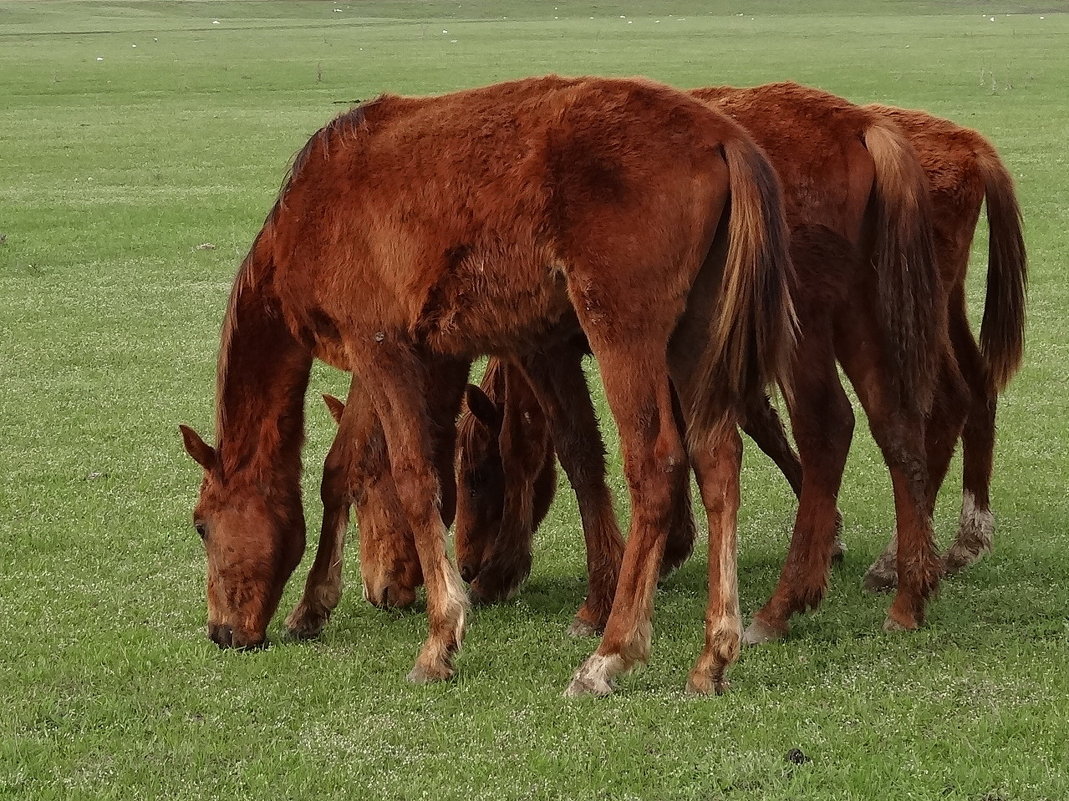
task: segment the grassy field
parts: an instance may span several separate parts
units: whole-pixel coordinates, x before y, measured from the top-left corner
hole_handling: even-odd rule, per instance
[[[1069,796],[1069,499],[1069,309],[1068,14],[1054,13],[1052,0],[654,2],[14,2],[0,0],[0,282],[0,798],[717,799],[1063,799]],[[387,615],[363,604],[353,557],[348,592],[322,640],[245,655],[219,651],[204,637],[203,555],[188,518],[201,474],[181,450],[178,421],[210,433],[218,329],[232,275],[273,200],[290,154],[347,101],[387,91],[425,94],[547,71],[651,76],[682,86],[795,79],[857,99],[925,108],[978,128],[994,140],[1019,183],[1032,264],[1028,363],[1002,402],[994,505],[998,522],[996,553],[944,587],[924,631],[902,637],[880,632],[887,599],[863,595],[859,576],[884,543],[892,522],[889,480],[861,422],[841,498],[849,553],[820,612],[798,621],[789,642],[744,653],[727,696],[695,701],[681,691],[702,639],[704,549],[661,589],[651,664],[605,701],[567,702],[560,695],[572,671],[594,645],[563,635],[584,590],[575,501],[563,491],[540,536],[534,574],[516,602],[475,612],[455,683],[417,688],[402,680],[426,628],[420,611]],[[775,581],[795,507],[770,462],[748,448],[743,482],[740,570],[744,614],[761,604]],[[343,375],[317,367],[309,396],[306,489],[309,529],[318,528],[317,476],[334,428],[315,393],[346,390]],[[960,469],[955,462],[935,521],[944,541],[956,526]],[[984,260],[977,258],[969,286],[978,321]],[[309,558],[281,603],[292,607]],[[269,633],[281,640],[281,614]]]

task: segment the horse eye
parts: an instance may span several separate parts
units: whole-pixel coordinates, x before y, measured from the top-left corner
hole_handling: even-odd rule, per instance
[[[195,523],[195,530],[202,540],[206,539],[207,531],[206,527],[203,523]]]

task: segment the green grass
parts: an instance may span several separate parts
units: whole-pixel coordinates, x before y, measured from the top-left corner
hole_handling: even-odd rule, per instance
[[[1054,2],[821,0],[805,4],[771,0],[579,3],[491,2],[0,2],[0,315],[0,798],[737,799],[1062,799],[1069,796],[1069,590],[1069,499],[1068,167],[1068,15],[1051,12]],[[276,193],[288,157],[346,101],[383,92],[437,92],[545,71],[648,75],[683,86],[796,79],[855,98],[923,107],[981,129],[995,141],[1019,182],[1033,267],[1028,362],[1002,403],[994,504],[999,524],[996,553],[944,588],[923,631],[895,638],[879,632],[887,600],[863,595],[858,579],[892,527],[889,480],[861,423],[841,499],[850,550],[822,610],[799,621],[789,642],[744,653],[726,697],[694,701],[681,688],[702,641],[703,549],[658,594],[653,661],[607,701],[566,703],[559,693],[592,644],[563,635],[584,588],[575,501],[563,491],[539,538],[535,573],[516,602],[475,612],[455,683],[426,688],[402,680],[425,631],[421,613],[384,614],[361,601],[353,548],[349,590],[321,642],[279,645],[254,656],[220,652],[204,637],[203,556],[189,519],[200,473],[181,450],[178,421],[210,431],[218,329],[231,277]],[[740,564],[744,613],[757,608],[775,581],[794,507],[784,483],[751,446],[745,465]],[[318,527],[317,474],[334,427],[310,392],[306,493],[310,530]],[[944,542],[956,524],[959,466],[955,464],[936,517]],[[344,376],[317,367],[312,390],[345,393]],[[983,272],[979,258],[969,285],[978,320]],[[794,747],[812,759],[796,766],[784,757]],[[300,578],[285,593],[284,612],[296,601]]]

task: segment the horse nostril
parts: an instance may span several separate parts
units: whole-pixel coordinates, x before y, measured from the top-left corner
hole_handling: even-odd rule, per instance
[[[391,586],[387,585],[383,587],[381,595],[380,604],[383,608],[389,608],[389,603],[390,587]]]
[[[469,584],[477,577],[478,571],[475,567],[466,564],[460,566],[460,573],[462,580]]]

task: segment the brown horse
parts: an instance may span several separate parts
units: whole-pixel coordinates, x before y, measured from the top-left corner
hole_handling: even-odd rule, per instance
[[[916,628],[923,620],[925,599],[935,590],[940,572],[927,506],[929,461],[924,448],[924,423],[938,375],[952,389],[964,390],[946,339],[941,288],[934,257],[927,183],[916,156],[897,128],[882,117],[829,94],[791,84],[778,84],[748,89],[697,89],[693,94],[747,127],[770,156],[784,183],[787,214],[793,229],[792,254],[800,274],[797,295],[802,336],[791,372],[790,412],[805,471],[801,470],[764,395],[748,405],[745,429],[779,462],[801,498],[790,552],[774,596],[758,614],[746,637],[754,642],[785,634],[791,614],[818,604],[825,591],[830,556],[838,528],[837,495],[853,428],[853,414],[835,368],[838,357],[861,399],[893,480],[899,534],[908,545],[898,557],[904,578],[888,616],[887,628]],[[551,363],[572,373],[571,392],[548,406],[538,398],[550,426],[583,423],[578,436],[553,434],[557,448],[601,454],[575,347],[569,357],[559,354]],[[484,447],[492,440],[471,420],[462,423],[458,498],[482,498],[481,464],[514,461],[501,440],[489,455]],[[501,522],[477,532],[467,528],[462,514],[457,526],[458,560],[484,581],[481,562],[508,564],[485,539],[502,529],[523,528],[529,518]],[[526,538],[502,537],[501,549],[529,552],[529,527]],[[528,361],[519,364],[537,394],[541,368]],[[611,551],[592,553],[588,536],[588,566],[613,563]],[[538,416],[531,405],[514,412],[515,420]],[[488,508],[507,508],[497,495],[486,499]],[[517,475],[534,475],[541,465],[530,465]],[[505,583],[521,581],[524,573],[514,570]],[[686,542],[675,549],[685,556],[691,544]],[[505,494],[520,495],[526,490],[510,487]],[[687,532],[685,523],[672,529]]]
[[[872,110],[889,117],[903,128],[919,155],[929,181],[933,209],[938,263],[948,302],[948,320],[955,363],[961,365],[971,394],[964,398],[950,362],[943,366],[925,433],[930,469],[928,507],[931,513],[956,438],[960,432],[965,454],[964,493],[959,532],[944,558],[946,572],[955,572],[978,558],[991,544],[991,517],[988,505],[993,443],[995,398],[1020,365],[1023,343],[1026,262],[1018,208],[1011,178],[990,144],[977,133],[922,112],[872,106]],[[982,347],[978,347],[969,329],[965,309],[964,283],[973,233],[986,197],[990,232],[988,287],[981,336]],[[770,454],[798,493],[802,469],[783,432],[782,426],[767,399],[748,408],[744,428]],[[796,301],[803,310],[812,304],[809,292],[821,279],[830,284],[828,270],[850,261],[849,252],[821,255],[814,242],[804,245],[796,228],[792,251],[801,288]],[[866,574],[865,586],[875,589],[894,585],[897,580],[895,542]],[[505,444],[461,436],[460,450],[471,463],[510,458],[487,450],[488,445],[505,451]],[[471,558],[461,545],[475,540],[470,552],[476,559],[487,547],[478,540],[492,534],[493,527],[469,533],[457,529],[458,561]],[[496,508],[492,488],[477,489],[458,472],[459,489],[490,509]],[[540,411],[528,405],[499,413],[536,418]],[[825,296],[817,306],[828,304]],[[961,428],[966,412],[969,421]]]
[[[738,125],[684,94],[651,82],[550,76],[430,98],[385,97],[341,115],[313,136],[300,154],[236,279],[223,327],[217,382],[216,448],[183,426],[186,449],[206,472],[193,518],[207,550],[209,634],[220,646],[258,646],[305,544],[299,485],[304,396],[313,354],[350,366],[355,378],[339,429],[370,402],[382,426],[390,471],[427,587],[429,635],[409,679],[422,682],[450,677],[465,627],[466,599],[460,578],[447,553],[434,425],[449,425],[456,413],[470,361],[482,353],[523,356],[584,335],[597,359],[620,434],[632,505],[631,531],[614,606],[601,644],[573,681],[571,692],[610,692],[612,678],[648,656],[653,587],[669,520],[683,493],[686,455],[673,408],[673,383],[687,412],[687,443],[710,518],[710,597],[705,646],[689,681],[700,692],[719,688],[741,642],[734,563],[739,447],[733,419],[741,403],[771,381],[784,381],[794,333],[788,239],[778,181],[763,154]],[[430,395],[453,407],[435,420]]]
[[[990,485],[993,462],[997,397],[1020,367],[1023,354],[1027,279],[1027,258],[1013,179],[990,142],[977,132],[924,112],[875,105],[866,107],[893,120],[910,139],[927,174],[933,203],[937,256],[948,299],[948,326],[955,357],[968,385],[968,397],[964,409],[949,397],[937,398],[927,437],[949,437],[953,420],[968,410],[961,438],[963,449],[963,496],[958,531],[943,560],[946,573],[954,573],[973,563],[993,547],[994,518],[990,509]],[[989,230],[988,265],[985,302],[978,346],[969,326],[966,309],[965,280],[974,232],[985,200]],[[895,537],[883,554],[866,572],[865,587],[874,590],[893,587],[897,581]],[[933,507],[942,476],[933,476],[931,503]]]

